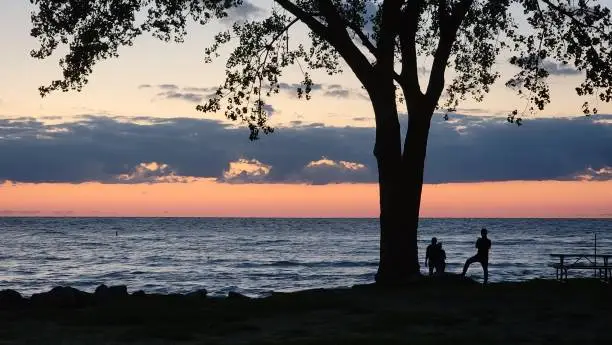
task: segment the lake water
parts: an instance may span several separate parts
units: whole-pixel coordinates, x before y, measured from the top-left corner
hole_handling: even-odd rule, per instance
[[[309,288],[346,286],[373,282],[378,260],[379,229],[377,219],[263,219],[219,218],[0,218],[0,289],[15,289],[26,295],[47,290],[58,285],[69,285],[89,292],[102,283],[109,285],[126,284],[130,291],[142,289],[148,292],[186,292],[205,287],[213,295],[224,295],[233,290],[252,296],[262,296],[272,291],[290,291]],[[546,265],[552,261],[548,254],[555,252],[593,253],[594,232],[598,238],[598,252],[612,254],[612,219],[422,219],[419,233],[419,253],[422,265],[425,247],[433,235],[442,241],[448,257],[447,271],[460,272],[463,262],[475,252],[474,244],[481,227],[487,227],[493,244],[490,255],[490,281],[514,281],[554,277],[554,270]],[[482,279],[482,268],[475,263],[467,273],[478,280]]]

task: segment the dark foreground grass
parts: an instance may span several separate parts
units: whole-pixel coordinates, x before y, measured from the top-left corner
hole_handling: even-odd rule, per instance
[[[279,294],[263,299],[230,299],[190,298],[178,295],[151,295],[129,298],[81,308],[60,308],[24,307],[11,310],[0,310],[0,344],[295,344],[581,344],[612,344],[612,286],[592,280],[578,280],[565,283],[538,280],[522,283],[493,284],[486,286],[467,282],[431,280],[426,279],[408,287],[391,289],[372,286],[361,286],[350,289],[314,290],[285,294]]]

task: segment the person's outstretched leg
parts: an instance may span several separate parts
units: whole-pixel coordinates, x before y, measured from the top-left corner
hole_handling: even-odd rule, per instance
[[[471,257],[467,260],[466,261],[464,265],[463,270],[461,275],[464,277],[470,265],[477,261],[477,257],[476,256],[472,256],[474,257]]]
[[[483,260],[482,259],[481,264],[483,268],[484,274],[484,284],[487,284],[488,280],[488,262],[487,260]]]

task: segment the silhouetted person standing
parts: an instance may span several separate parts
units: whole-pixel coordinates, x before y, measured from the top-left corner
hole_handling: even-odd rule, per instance
[[[431,240],[431,244],[427,246],[426,251],[425,263],[425,267],[429,267],[429,276],[433,275],[434,270],[436,267],[438,253],[437,248],[437,239],[438,238],[434,237]]]
[[[487,235],[487,229],[482,227],[481,234],[481,238],[478,238],[476,242],[477,254],[467,260],[463,268],[462,276],[465,276],[469,266],[473,263],[478,262],[482,265],[484,273],[484,284],[488,283],[488,267],[489,251],[491,247],[491,242]]]
[[[442,247],[442,243],[438,242],[436,246],[437,258],[436,262],[435,263],[436,274],[443,274],[445,271],[446,261],[445,263],[446,258],[446,254]]]

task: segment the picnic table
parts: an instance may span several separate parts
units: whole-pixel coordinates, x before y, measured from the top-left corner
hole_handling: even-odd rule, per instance
[[[603,279],[609,283],[612,278],[612,267],[610,262],[612,257],[612,254],[550,254],[551,257],[559,259],[559,262],[548,265],[556,269],[556,280],[567,280],[569,270],[593,270],[596,277]]]

